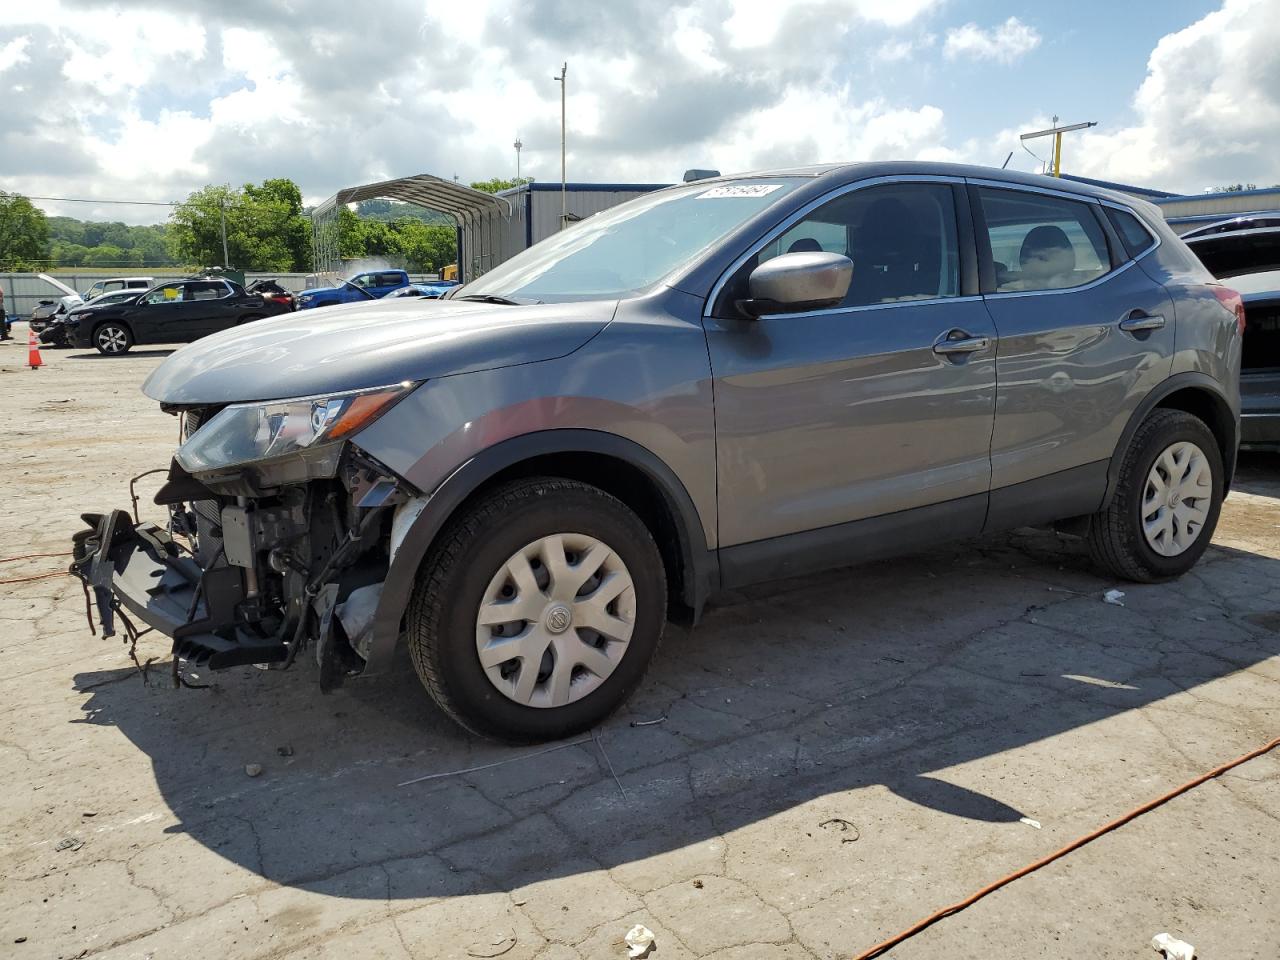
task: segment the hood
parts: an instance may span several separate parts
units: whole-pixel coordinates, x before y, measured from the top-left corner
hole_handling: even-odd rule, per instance
[[[341,293],[352,290],[359,294],[362,294],[371,300],[377,299],[377,297],[357,285],[348,283],[344,283],[334,286],[303,289],[297,296],[301,297],[324,294]]]
[[[168,404],[203,405],[321,395],[557,358],[572,353],[598,333],[613,318],[616,300],[513,306],[464,301],[400,298],[290,313],[224,331],[189,344],[165,360],[146,380],[142,389],[148,397]]]
[[[56,288],[63,293],[62,302],[70,306],[84,301],[75,290],[53,277],[46,274],[37,274],[38,278],[48,283]]]

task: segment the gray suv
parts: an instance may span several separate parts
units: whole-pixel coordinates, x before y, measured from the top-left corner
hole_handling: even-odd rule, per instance
[[[73,564],[95,596],[105,634],[149,626],[173,638],[174,664],[291,666],[303,649],[317,661],[321,688],[389,668],[403,636],[423,684],[448,715],[475,732],[515,743],[562,737],[598,724],[638,686],[669,619],[694,620],[715,593],[1024,525],[1052,524],[1081,537],[1108,574],[1148,583],[1184,574],[1207,548],[1234,468],[1239,423],[1240,297],[1218,284],[1146,202],[1079,184],[976,167],[918,163],[865,163],[780,170],[695,182],[652,193],[579,222],[437,301],[389,300],[279,317],[210,336],[181,349],[150,374],[143,391],[181,419],[182,441],[155,501],[168,508],[168,524],[137,523],[125,510],[87,516]]]

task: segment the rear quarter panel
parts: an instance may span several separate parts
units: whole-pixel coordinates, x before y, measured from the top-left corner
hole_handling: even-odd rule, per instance
[[[1207,285],[1217,282],[1190,250],[1163,222],[1155,226],[1162,243],[1137,261],[1142,269],[1168,291],[1174,303],[1175,317],[1175,343],[1171,374],[1200,373],[1222,385],[1224,395],[1235,416],[1240,412],[1240,368],[1242,341],[1235,316],[1224,307]]]

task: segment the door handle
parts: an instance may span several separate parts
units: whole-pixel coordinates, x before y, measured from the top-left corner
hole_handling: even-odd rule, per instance
[[[1119,328],[1124,331],[1133,333],[1160,329],[1165,326],[1165,318],[1161,315],[1150,315],[1139,311],[1135,311],[1119,322]]]
[[[988,349],[991,344],[991,339],[986,336],[972,336],[961,330],[951,330],[936,341],[933,346],[933,351],[937,354],[945,356],[978,352]]]

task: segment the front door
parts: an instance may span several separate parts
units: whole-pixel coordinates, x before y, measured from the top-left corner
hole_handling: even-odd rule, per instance
[[[989,453],[995,397],[996,329],[980,298],[961,286],[961,258],[971,256],[971,237],[959,236],[956,202],[965,203],[960,188],[948,182],[910,182],[869,186],[839,194],[769,240],[730,278],[705,322],[714,378],[721,547],[748,544],[893,514],[906,518],[914,508],[942,505],[932,512],[953,536],[975,533],[982,527],[990,478]],[[732,301],[745,293],[746,276],[758,263],[783,253],[821,250],[847,254],[855,264],[852,285],[843,303],[835,308],[746,319],[734,311]]]
[[[183,317],[182,312],[183,284],[179,282],[164,285],[154,288],[145,294],[123,314],[123,319],[130,325],[137,343],[157,343],[182,342]]]

